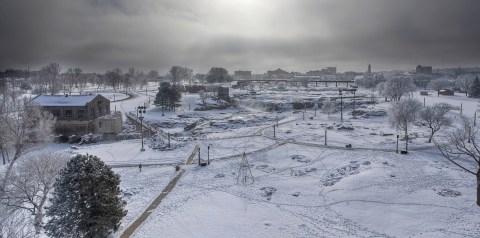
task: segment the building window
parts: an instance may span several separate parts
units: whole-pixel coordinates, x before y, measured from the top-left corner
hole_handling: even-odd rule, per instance
[[[98,108],[98,112],[101,117],[102,114],[102,108],[100,105]]]
[[[93,117],[95,116],[95,110],[96,109],[92,108],[91,109],[90,115]]]
[[[85,115],[85,110],[78,110],[78,116],[79,118],[83,118],[87,115]]]
[[[57,117],[57,119],[60,115],[60,110],[53,110],[52,112],[53,116]]]
[[[65,117],[68,118],[72,118],[73,116],[73,111],[71,110],[66,110],[65,113]]]
[[[98,124],[99,128],[102,128],[102,122],[100,120]]]

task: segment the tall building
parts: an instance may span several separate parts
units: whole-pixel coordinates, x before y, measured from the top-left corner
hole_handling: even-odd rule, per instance
[[[371,66],[369,63],[368,68],[368,69],[367,73],[370,74],[371,74]]]

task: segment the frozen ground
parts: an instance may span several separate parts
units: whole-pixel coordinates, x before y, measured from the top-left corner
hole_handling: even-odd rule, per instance
[[[404,134],[387,125],[387,117],[376,112],[387,111],[391,104],[379,99],[379,104],[365,104],[371,92],[360,90],[356,108],[378,115],[352,118],[351,98],[345,98],[344,122],[340,123],[340,111],[328,116],[308,108],[304,117],[301,110],[288,109],[280,113],[265,112],[268,103],[286,103],[321,97],[333,98],[339,95],[334,87],[303,90],[292,86],[281,92],[271,90],[266,87],[256,90],[258,95],[248,96],[244,90],[235,90],[231,94],[242,94],[239,108],[231,107],[224,110],[195,111],[200,105],[198,94],[182,94],[182,105],[175,112],[162,110],[152,105],[156,87],[151,85],[148,92],[138,91],[130,99],[112,103],[111,109],[134,114],[137,106],[147,105],[146,122],[174,135],[171,149],[161,151],[151,148],[149,140],[144,141],[146,151],[140,152],[140,139],[105,142],[87,145],[79,145],[74,150],[65,144],[48,146],[55,150],[65,150],[71,153],[87,153],[96,155],[112,166],[122,179],[121,185],[129,212],[115,236],[119,237],[122,231],[142,213],[174,176],[174,164],[184,164],[196,145],[200,146],[202,159],[211,158],[210,166],[184,165],[186,172],[172,191],[133,236],[138,237],[436,237],[480,237],[479,207],[475,205],[475,181],[473,176],[465,173],[443,159],[432,145],[427,143],[428,128],[419,124],[411,127],[409,133],[412,139],[408,156],[394,153],[397,134]],[[424,98],[427,105],[442,101],[462,108],[462,115],[473,116],[478,110],[478,100],[469,99],[462,95],[437,97],[434,91]],[[245,187],[236,184],[240,161],[239,154],[247,153],[255,183]],[[324,148],[325,129],[327,129],[327,143],[344,149]],[[454,110],[448,114],[458,122],[461,110]],[[192,123],[197,123],[194,130],[186,132],[183,128]],[[137,167],[139,163],[146,165],[140,174]],[[416,92],[412,95],[423,102],[423,97]],[[273,137],[273,126],[278,120],[279,124]],[[345,144],[352,144],[353,149],[345,149]],[[404,149],[405,141],[400,141],[400,149]]]
[[[270,151],[254,155],[249,158],[255,183],[246,187],[235,184],[240,160],[216,161],[206,168],[191,167],[175,189],[136,233],[134,237],[174,237],[242,237],[248,234],[248,237],[478,237],[480,226],[478,219],[479,208],[474,203],[474,179],[448,164],[437,155],[425,153],[412,153],[404,157],[394,153],[359,151],[330,150],[294,145],[285,145]],[[463,195],[455,197],[443,197],[437,193],[443,189],[453,189]]]
[[[475,183],[474,178],[445,161],[430,144],[426,143],[428,132],[426,126],[418,125],[411,128],[410,135],[414,138],[408,147],[415,149],[407,155],[395,154],[396,134],[403,133],[389,127],[386,122],[387,116],[351,118],[348,107],[344,113],[344,123],[340,123],[339,111],[329,116],[318,112],[314,117],[314,111],[308,109],[304,121],[302,113],[284,112],[275,136],[284,145],[274,146],[273,133],[273,125],[277,115],[269,113],[270,119],[251,127],[229,128],[223,132],[211,130],[206,136],[210,141],[202,144],[202,148],[215,141],[222,141],[223,145],[214,145],[217,154],[226,155],[232,150],[241,152],[248,143],[264,150],[248,155],[255,183],[246,187],[237,185],[236,181],[241,157],[222,160],[214,159],[211,165],[203,168],[193,165],[186,167],[187,172],[174,189],[134,235],[134,237],[245,237],[347,237],[480,237],[479,209],[475,204]],[[478,102],[460,95],[451,97],[426,96],[427,106],[442,100],[454,105],[462,103],[464,115],[472,115],[477,109]],[[324,145],[324,129],[328,126],[328,145],[342,146],[351,143],[354,150],[341,150],[295,144],[290,142],[301,142]],[[387,111],[390,103],[363,106],[362,110]],[[230,120],[232,112],[224,111],[211,116],[213,120]],[[449,116],[459,118],[460,110],[453,110]],[[354,130],[338,130],[341,126],[352,127]],[[229,141],[221,138],[237,137],[239,139]],[[252,136],[261,131],[265,136]],[[414,96],[423,101],[417,92]],[[401,150],[405,141],[400,141]]]

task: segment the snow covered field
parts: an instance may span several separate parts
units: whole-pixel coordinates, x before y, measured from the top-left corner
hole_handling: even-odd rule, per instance
[[[229,125],[223,130],[216,128],[210,123],[201,130],[205,136],[196,141],[186,142],[184,147],[171,151],[151,151],[144,154],[160,153],[164,158],[172,154],[184,159],[191,151],[193,145],[198,143],[202,149],[202,158],[206,158],[205,149],[210,144],[212,164],[206,167],[191,165],[184,166],[186,172],[174,189],[135,233],[134,237],[364,237],[476,237],[480,235],[479,209],[475,204],[475,181],[473,176],[465,173],[445,160],[432,145],[427,143],[428,128],[421,125],[413,126],[409,132],[414,138],[408,147],[412,149],[408,155],[395,154],[396,135],[404,133],[392,128],[387,124],[387,116],[377,116],[352,118],[349,107],[344,112],[344,123],[340,123],[340,112],[334,113],[330,116],[308,109],[304,121],[302,113],[283,112],[279,114],[263,112],[267,119],[251,125],[237,127],[227,122],[240,113],[249,120],[248,113],[241,113],[246,109],[220,111],[192,112],[185,103],[177,112],[195,118],[211,119],[217,123]],[[450,97],[438,97],[434,94],[425,99],[427,106],[442,100],[458,107],[461,102],[464,115],[472,115],[478,108],[477,100],[468,99],[461,95]],[[230,157],[245,152],[253,152],[247,155],[255,181],[252,185],[242,186],[236,183],[241,157]],[[174,112],[168,112],[162,118],[159,109],[149,109],[146,120],[154,121],[177,120]],[[384,103],[380,101],[378,105],[357,105],[361,110],[387,111],[391,103]],[[328,125],[328,145],[343,147],[339,149],[324,147],[324,130]],[[280,114],[280,124],[273,139],[273,126]],[[460,110],[454,110],[448,116],[459,119]],[[354,149],[343,149],[344,145],[350,143]],[[354,130],[339,130],[340,125]],[[113,156],[111,160],[121,161],[121,157]],[[423,101],[417,91],[413,96]],[[404,148],[404,141],[400,141],[400,149]],[[132,186],[124,183],[125,188]]]
[[[269,151],[253,155],[249,158],[255,183],[245,187],[236,184],[236,177],[240,160],[217,161],[204,168],[194,166],[187,169],[187,173],[174,190],[133,237],[164,237],[276,237],[466,237],[478,237],[480,226],[478,219],[479,208],[475,206],[474,180],[468,175],[446,163],[436,154],[415,152],[405,156],[393,153],[362,151],[350,151],[318,148],[294,145],[285,145]],[[444,197],[437,194],[443,189],[451,189],[461,192],[461,197]],[[271,188],[272,194],[267,193],[263,188]]]
[[[280,112],[269,112],[264,109],[272,102],[287,104],[296,101],[321,97],[335,98],[339,95],[334,87],[303,90],[293,87],[279,93],[266,87],[258,91],[256,95],[247,95],[241,90],[234,90],[231,94],[240,94],[240,106],[219,110],[195,111],[201,106],[198,94],[183,94],[181,105],[175,112],[163,110],[152,105],[156,91],[152,84],[149,91],[138,91],[128,98],[117,92],[111,109],[136,115],[136,107],[147,105],[144,122],[172,134],[171,148],[161,150],[152,146],[158,143],[167,143],[165,138],[159,136],[154,143],[146,135],[144,152],[140,151],[141,139],[99,142],[95,144],[77,145],[73,148],[65,144],[50,145],[49,149],[77,153],[96,155],[113,167],[121,177],[121,185],[128,212],[119,229],[113,236],[117,237],[144,212],[176,174],[174,165],[180,164],[186,171],[171,192],[134,233],[134,237],[480,237],[480,208],[475,205],[475,179],[443,158],[432,144],[427,142],[429,129],[419,123],[409,128],[409,153],[405,155],[395,153],[397,133],[403,137],[403,132],[390,127],[387,121],[387,113],[391,103],[379,98],[376,104],[368,103],[371,92],[360,89],[357,93],[356,109],[368,113],[354,118],[351,114],[353,98],[344,98],[343,124],[339,112],[327,115],[313,108],[298,110],[286,109]],[[439,102],[446,102],[459,108],[447,114],[458,124],[461,104],[463,115],[471,117],[478,111],[478,100],[467,98],[463,95],[437,97],[435,91],[425,97],[416,92],[412,95],[427,106]],[[242,152],[247,154],[255,182],[245,187],[236,183]],[[184,165],[197,144],[201,149],[201,159],[211,158],[211,164],[205,167],[196,166],[198,155],[193,158],[193,164]],[[405,140],[399,140],[399,150],[405,149]],[[440,130],[436,137],[441,137],[448,128]],[[113,92],[103,94],[113,100]],[[327,131],[327,148],[325,144],[325,131]],[[144,165],[140,173],[138,168],[139,164]],[[184,129],[195,124],[192,130]],[[351,143],[352,149],[344,148]]]

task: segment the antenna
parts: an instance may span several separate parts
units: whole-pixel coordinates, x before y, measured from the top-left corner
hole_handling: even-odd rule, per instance
[[[247,159],[245,152],[243,152],[242,160],[240,166],[238,175],[237,180],[237,184],[241,184],[244,186],[254,183],[254,179],[251,171],[250,166]]]

